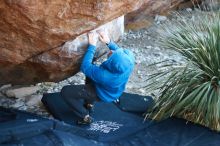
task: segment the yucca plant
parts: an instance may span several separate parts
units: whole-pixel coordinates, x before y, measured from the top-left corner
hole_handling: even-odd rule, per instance
[[[160,44],[167,49],[172,49],[180,54],[185,60],[186,64],[175,65],[167,63],[161,62],[161,67],[166,69],[151,76],[150,80],[154,80],[152,84],[148,86],[155,90],[159,90],[159,97],[156,98],[155,105],[148,116],[157,120],[161,120],[173,116],[182,117],[190,121],[201,124],[215,130],[220,131],[220,12],[200,12],[189,17],[178,15],[177,21],[162,26],[163,30],[161,34]]]

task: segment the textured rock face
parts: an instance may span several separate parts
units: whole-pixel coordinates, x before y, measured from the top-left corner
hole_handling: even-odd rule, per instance
[[[181,3],[182,4],[186,6],[182,6],[183,7],[188,7],[193,6],[194,3],[195,5],[201,1],[202,0],[144,0],[144,2],[142,6],[137,10],[130,13],[126,15],[125,20],[126,25],[127,29],[138,29],[146,27],[151,25],[153,20],[152,20],[151,16],[155,16],[157,14],[167,15],[168,12],[177,8],[180,6],[181,7]]]
[[[87,47],[88,43],[87,33],[84,33],[76,38],[65,43],[62,46],[51,49],[24,61],[23,63],[17,64],[12,64],[4,66],[0,71],[0,80],[6,83],[27,84],[31,83],[35,83],[45,81],[59,81],[72,75],[78,71],[81,61],[83,55]],[[114,20],[95,29],[94,31],[101,30],[105,30],[110,36],[114,41],[118,40],[120,36],[124,34],[124,15]],[[103,54],[104,50],[100,48],[97,52],[96,56]],[[97,46],[103,47],[99,41]]]
[[[43,81],[55,81],[60,80],[77,71],[76,70],[78,59],[82,57],[82,53],[74,50],[65,50],[63,46],[64,43],[73,39],[87,32],[96,28],[101,25],[138,8],[142,4],[143,0],[63,0],[46,0],[48,1],[41,0],[37,1],[31,0],[24,0],[20,1],[16,0],[2,0],[0,3],[0,76],[0,84],[11,83],[22,84],[20,83],[26,84]],[[55,74],[55,72],[60,73],[60,71],[64,72],[63,74]],[[70,66],[73,67],[70,72]],[[83,39],[81,37],[77,39]]]
[[[203,6],[204,10],[219,10],[220,8],[220,0],[203,0],[202,4],[204,7]]]
[[[1,0],[0,3],[0,79],[0,85],[9,83],[16,84],[30,84],[45,81],[58,81],[66,78],[72,75],[78,71],[80,62],[88,44],[86,34],[88,31],[93,30],[101,26],[107,30],[116,41],[123,33],[124,25],[123,23],[124,19],[120,16],[137,9],[141,7],[136,13],[144,12],[145,14],[155,10],[168,9],[174,3],[179,1],[177,0],[105,0],[40,0],[36,1],[32,0]],[[103,26],[106,22],[111,22]]]
[[[1,18],[0,22],[1,28],[0,27],[1,33],[0,37],[1,43],[1,60],[17,63],[21,63],[25,60],[45,51],[58,47],[63,43],[89,30],[91,30],[104,23],[115,18],[124,14],[132,10],[142,1],[136,0],[130,1],[122,0],[119,2],[116,0],[111,1],[107,0],[61,0],[46,0],[48,1],[39,0],[41,1],[25,0],[20,1],[16,0],[2,0],[0,3],[0,12]]]

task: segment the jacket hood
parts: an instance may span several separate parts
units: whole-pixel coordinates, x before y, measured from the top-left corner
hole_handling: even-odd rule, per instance
[[[134,58],[133,54],[130,50],[124,49],[119,49],[114,52],[113,53],[105,62],[103,62],[101,66],[104,68],[108,69],[110,72],[115,73],[123,73],[129,70],[129,71],[133,68],[134,64]]]

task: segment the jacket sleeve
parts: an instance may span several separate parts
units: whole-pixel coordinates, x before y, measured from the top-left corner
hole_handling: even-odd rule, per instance
[[[95,82],[99,83],[100,84],[104,84],[105,82],[106,77],[105,76],[105,70],[100,67],[97,66],[93,64],[92,63],[93,58],[96,50],[96,46],[92,45],[89,45],[89,46],[85,55],[82,62],[80,69],[84,74]]]
[[[109,41],[111,42],[107,45],[110,50],[115,50],[119,49],[119,46],[115,43],[113,41]]]

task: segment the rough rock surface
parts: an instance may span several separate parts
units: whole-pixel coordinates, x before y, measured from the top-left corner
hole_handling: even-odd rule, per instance
[[[132,0],[134,1],[122,0],[119,1],[115,0],[107,0],[103,1],[97,0],[61,0],[33,1],[29,1],[25,0],[21,1],[7,0],[2,0],[0,3],[0,12],[1,17],[0,21],[1,27],[1,34],[0,38],[1,42],[1,60],[16,63],[21,63],[26,60],[32,57],[41,53],[60,46],[66,41],[78,36],[86,31],[91,30],[104,23],[114,19],[132,10],[137,7],[141,0]]]
[[[79,69],[79,65],[87,45],[87,38],[85,33],[101,26],[107,30],[114,40],[118,40],[123,33],[124,25],[122,15],[137,9],[141,6],[141,8],[135,12],[128,15],[126,18],[131,18],[132,20],[141,19],[141,25],[150,25],[148,20],[145,18],[146,14],[153,14],[167,10],[168,10],[182,2],[184,0],[99,0],[62,0],[32,1],[24,0],[20,1],[16,0],[2,0],[0,3],[0,79],[0,85],[9,83],[16,84],[29,84],[46,81],[60,81],[76,73]],[[102,25],[108,22],[108,24]]]
[[[79,67],[83,54],[86,49],[88,43],[87,34],[82,34],[75,39],[70,41],[68,41],[61,46],[42,53],[29,59],[23,63],[19,64],[13,65],[13,67],[9,66],[5,67],[3,71],[3,75],[0,79],[6,79],[11,82],[9,83],[25,84],[37,82],[48,81],[59,81],[71,76],[79,70]],[[118,40],[120,36],[124,33],[124,17],[122,16],[96,29],[93,31],[105,29],[110,35],[113,40]],[[100,50],[96,56],[103,53],[104,50]],[[102,46],[99,43],[98,46]]]
[[[80,35],[96,28],[101,25],[140,7],[144,0],[64,0],[31,1],[25,0],[20,1],[16,0],[2,0],[0,3],[0,75],[0,84],[12,83],[21,84],[29,84],[34,82],[45,81],[44,79],[56,81],[64,78],[76,71],[77,66],[76,64],[80,57],[82,57],[82,52],[73,51],[73,52],[67,54],[65,53],[59,54],[60,48],[62,48],[64,43],[75,38]],[[49,74],[54,72],[54,66],[48,68],[54,60],[62,62],[57,67],[59,71],[62,65],[62,71],[67,73],[63,75],[56,74],[55,76]],[[66,55],[72,55],[67,58],[72,58],[72,66],[74,66],[71,71],[69,66],[65,67],[65,64],[70,63],[70,59],[66,59]],[[45,51],[51,58],[44,57]],[[46,64],[48,71],[44,71],[45,67]]]
[[[220,0],[203,0],[202,4],[203,8],[203,9],[208,10],[219,10],[220,8]]]
[[[179,9],[183,9],[189,7],[193,7],[191,6],[199,4],[201,0],[144,0],[144,2],[142,6],[137,10],[131,12],[126,15],[125,20],[126,28],[135,30],[148,27],[152,25],[154,20],[152,19],[151,18],[157,14],[163,15],[167,15],[170,11]]]
[[[25,98],[23,97],[28,96],[37,92],[40,88],[37,86],[33,86],[29,87],[16,88],[12,89],[14,88],[11,89],[9,89],[4,93],[8,96],[6,97],[22,98]]]

